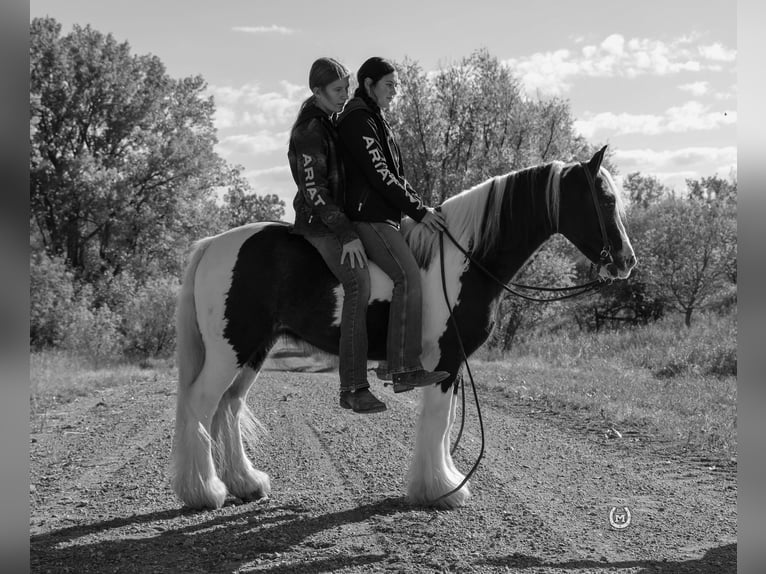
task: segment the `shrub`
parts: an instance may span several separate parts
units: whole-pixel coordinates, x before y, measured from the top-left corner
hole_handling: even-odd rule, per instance
[[[125,336],[125,349],[128,354],[142,358],[167,356],[172,353],[175,343],[175,310],[178,281],[172,278],[152,278],[127,301],[123,310],[122,328]]]
[[[95,365],[111,362],[122,354],[124,339],[119,329],[120,317],[105,304],[93,310],[91,302],[93,297],[91,286],[84,286],[71,306],[62,324],[64,332],[61,343],[61,348],[89,360]]]
[[[33,254],[30,263],[30,343],[33,350],[37,350],[48,347],[56,347],[61,343],[64,335],[64,323],[72,305],[75,293],[73,274],[61,257],[51,257],[44,253]]]

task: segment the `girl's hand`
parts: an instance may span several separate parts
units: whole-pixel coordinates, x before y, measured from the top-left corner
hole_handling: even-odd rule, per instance
[[[367,258],[365,250],[361,240],[357,238],[342,245],[341,264],[343,265],[347,257],[349,258],[351,268],[355,268],[355,264],[358,263],[361,268],[367,267]]]
[[[446,220],[442,214],[431,207],[427,207],[427,213],[421,221],[421,223],[427,226],[432,231],[437,232],[448,226]]]

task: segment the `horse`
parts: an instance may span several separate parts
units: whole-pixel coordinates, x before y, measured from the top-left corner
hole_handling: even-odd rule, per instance
[[[343,290],[312,246],[283,222],[256,222],[198,241],[192,250],[178,296],[177,315],[177,356],[179,373],[175,425],[170,473],[173,491],[188,508],[221,508],[228,494],[246,501],[267,496],[271,492],[270,476],[252,465],[242,440],[257,440],[259,423],[245,401],[272,346],[281,338],[300,341],[324,352],[338,355]],[[470,484],[452,461],[449,445],[450,430],[455,419],[458,374],[461,367],[460,342],[468,357],[487,340],[493,325],[493,312],[503,288],[551,235],[562,234],[598,267],[599,278],[626,279],[637,262],[623,223],[625,213],[620,191],[602,162],[606,146],[586,162],[551,162],[493,177],[446,200],[441,207],[452,241],[444,241],[440,254],[439,235],[405,217],[401,229],[421,268],[423,300],[422,363],[426,369],[449,371],[450,377],[435,386],[421,389],[421,404],[407,487],[408,499],[413,503],[452,509],[464,505],[470,495]],[[371,292],[368,312],[369,360],[384,361],[389,305],[393,282],[371,262]]]

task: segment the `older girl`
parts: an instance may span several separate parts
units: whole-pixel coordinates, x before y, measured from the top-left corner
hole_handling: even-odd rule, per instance
[[[384,115],[396,94],[397,72],[390,62],[377,56],[364,61],[357,74],[358,86],[352,99],[338,118],[338,130],[347,178],[346,214],[352,220],[369,258],[391,277],[394,287],[390,310],[387,343],[387,366],[393,380],[395,393],[418,387],[436,384],[450,375],[444,371],[427,372],[420,362],[422,333],[421,319],[422,301],[420,270],[399,229],[403,213],[434,230],[445,224],[443,216],[432,208],[426,206],[404,177],[401,155],[392,131]]]

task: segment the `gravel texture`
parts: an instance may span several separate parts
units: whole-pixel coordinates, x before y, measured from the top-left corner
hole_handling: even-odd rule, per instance
[[[30,441],[31,570],[38,573],[144,573],[443,572],[608,573],[727,573],[736,571],[736,466],[689,455],[627,428],[616,433],[603,422],[504,393],[480,391],[486,436],[486,455],[471,482],[473,495],[464,507],[448,512],[410,505],[404,496],[419,399],[418,391],[395,395],[375,381],[372,388],[390,407],[383,414],[357,415],[337,407],[337,375],[330,373],[264,371],[250,393],[250,406],[269,431],[251,454],[256,466],[271,475],[272,497],[248,504],[231,497],[221,510],[198,512],[183,508],[168,486],[167,473],[174,417],[175,385],[173,380],[135,381],[79,398],[48,412],[43,420],[32,421]],[[455,456],[458,467],[467,472],[479,451],[480,435],[474,407],[468,406],[465,432]],[[631,512],[630,526],[618,530],[609,525],[610,509]]]

